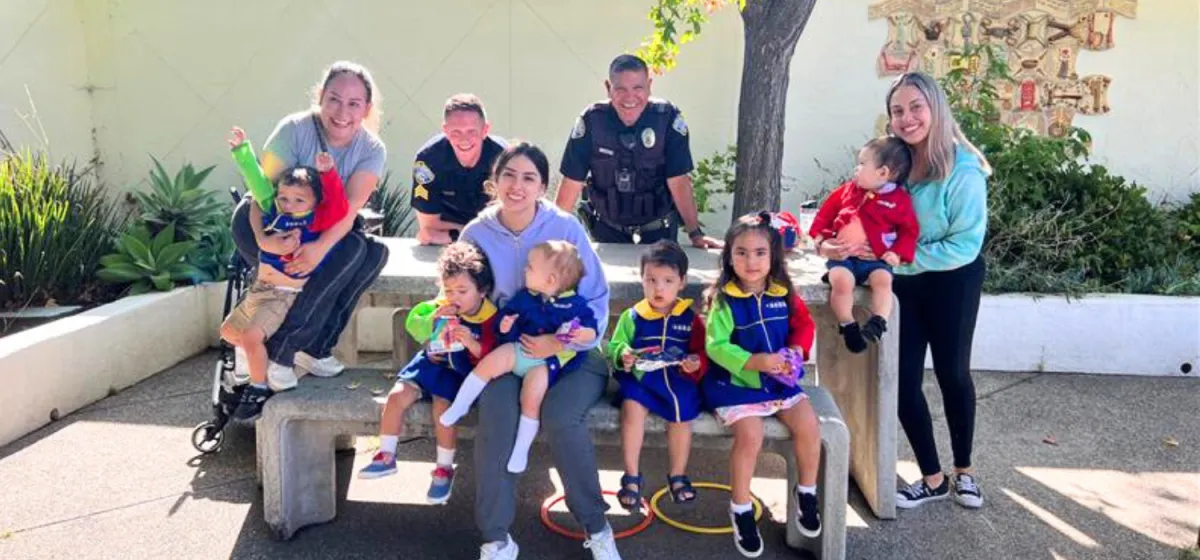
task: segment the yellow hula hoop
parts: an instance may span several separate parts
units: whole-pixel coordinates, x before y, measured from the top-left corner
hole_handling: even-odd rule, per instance
[[[699,534],[719,535],[732,533],[733,529],[729,526],[719,527],[703,527],[687,524],[670,518],[663,513],[658,505],[659,500],[671,489],[667,486],[657,491],[652,497],[649,504],[652,511],[657,518],[671,526],[684,531]],[[707,482],[693,482],[692,486],[696,488],[716,489],[731,492],[732,488],[726,484]],[[754,508],[756,522],[760,520],[763,514],[763,508],[758,498],[752,495],[752,504]]]

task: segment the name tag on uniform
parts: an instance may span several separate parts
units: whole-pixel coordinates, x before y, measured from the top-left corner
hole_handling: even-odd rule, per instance
[[[611,156],[615,154],[612,150],[605,148],[601,147],[597,149],[601,154]]]

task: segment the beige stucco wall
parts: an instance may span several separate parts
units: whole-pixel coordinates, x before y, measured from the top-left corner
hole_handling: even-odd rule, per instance
[[[242,124],[260,144],[280,116],[306,106],[308,91],[324,64],[340,57],[358,60],[373,70],[385,97],[383,136],[389,147],[389,167],[405,174],[416,148],[439,127],[441,102],[452,92],[473,90],[485,99],[497,134],[530,139],[545,146],[556,165],[574,116],[590,101],[600,97],[607,61],[618,51],[634,47],[647,31],[647,0],[479,0],[335,3],[306,0],[184,2],[178,0],[8,0],[0,31],[0,125],[14,140],[27,141],[30,135],[16,126],[11,107],[25,107],[24,83],[33,91],[44,125],[57,153],[85,156],[97,150],[103,159],[103,178],[116,191],[142,187],[152,153],[173,168],[186,161],[220,167],[211,184],[215,189],[236,180],[222,140],[231,124]],[[1075,119],[1095,136],[1096,160],[1160,193],[1178,197],[1200,186],[1200,9],[1195,1],[1141,0],[1137,20],[1118,18],[1115,50],[1080,55],[1078,72],[1111,74],[1111,115]],[[785,172],[798,188],[783,197],[789,208],[834,178],[819,168],[847,169],[851,150],[871,134],[889,80],[876,77],[874,59],[886,37],[886,23],[866,20],[866,0],[819,2],[792,65],[787,122]],[[695,157],[702,157],[734,140],[741,58],[741,26],[735,12],[718,13],[701,38],[685,47],[677,69],[655,81],[654,92],[681,105],[689,120]]]

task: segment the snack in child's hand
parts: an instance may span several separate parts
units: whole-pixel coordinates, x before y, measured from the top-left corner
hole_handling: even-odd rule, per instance
[[[437,317],[434,321],[434,327],[430,341],[428,352],[435,354],[456,352],[465,348],[462,343],[454,340],[451,333],[459,324],[458,318],[454,316],[447,317]]]
[[[575,332],[577,332],[581,327],[581,323],[578,318],[574,318],[569,323],[565,323],[559,328],[555,334],[556,339],[565,344],[570,343]]]
[[[786,367],[783,372],[776,374],[770,374],[778,381],[790,387],[796,387],[803,376],[804,372],[804,358],[803,353],[790,348],[785,348],[778,353],[784,358]]]
[[[674,365],[680,365],[685,357],[683,351],[677,348],[670,348],[663,352],[660,347],[655,346],[643,349],[638,352],[638,357],[634,365],[637,370],[644,372],[654,371]]]

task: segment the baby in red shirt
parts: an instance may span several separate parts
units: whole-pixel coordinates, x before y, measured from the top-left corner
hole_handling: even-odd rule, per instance
[[[910,150],[906,143],[896,137],[879,137],[869,141],[860,150],[854,178],[832,192],[815,217],[809,233],[819,253],[822,243],[831,240],[847,249],[848,257],[843,260],[827,260],[828,281],[831,286],[830,305],[839,323],[839,330],[848,349],[855,354],[865,351],[868,340],[877,342],[887,328],[886,317],[890,315],[892,306],[892,267],[913,261],[919,231],[919,227],[910,196],[903,186],[912,165]],[[871,317],[861,328],[852,317],[853,291],[856,285],[868,285],[872,291]]]

